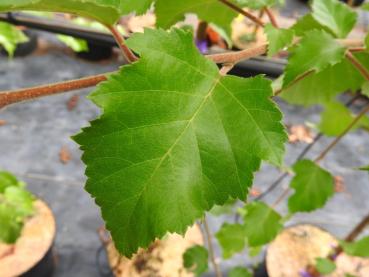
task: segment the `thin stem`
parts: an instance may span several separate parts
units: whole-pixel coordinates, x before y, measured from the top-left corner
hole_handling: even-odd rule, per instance
[[[271,23],[275,28],[279,28],[279,26],[276,19],[274,14],[272,10],[267,7],[266,6],[263,10],[265,11]]]
[[[348,49],[351,53],[362,52],[368,50],[364,47],[352,47]]]
[[[262,44],[257,46],[243,50],[235,52],[229,52],[217,54],[207,55],[206,57],[214,62],[219,64],[230,63],[237,63],[243,60],[249,59],[263,54],[267,52],[268,44]]]
[[[10,104],[27,100],[34,99],[45,96],[74,90],[84,88],[95,86],[106,79],[105,75],[110,73],[105,73],[107,74],[93,76],[80,79],[63,82],[36,87],[10,91],[0,92],[0,108]],[[236,52],[230,52],[217,54],[207,55],[205,57],[219,64],[235,64],[243,60],[249,59],[266,53],[269,44],[262,44],[257,46]],[[344,45],[358,45],[357,40],[340,40],[339,42]],[[287,88],[291,86],[311,73],[309,70],[308,72],[302,75],[290,84]],[[124,39],[123,41],[123,46],[120,44],[123,48],[132,53],[132,59],[137,59],[128,47],[125,46]],[[277,90],[274,95],[278,95],[283,90]],[[122,38],[119,33],[119,38]]]
[[[227,0],[218,0],[221,2],[232,9],[248,18],[257,24],[262,27],[264,27],[265,23],[260,19],[256,16],[252,14],[247,11],[244,10],[231,2]]]
[[[365,228],[368,224],[369,226],[369,214],[361,220],[354,228],[346,237],[345,240],[347,242],[351,242],[355,240]]]
[[[203,222],[205,231],[206,234],[209,252],[210,259],[213,265],[216,276],[217,277],[222,277],[222,273],[218,264],[215,258],[215,253],[212,242],[212,236],[207,220],[205,215]]]
[[[369,103],[355,118],[347,127],[335,140],[331,142],[328,146],[314,161],[317,163],[319,163],[322,159],[326,158],[325,157],[331,149],[333,149],[342,138],[357,124],[359,120],[369,112]]]
[[[356,225],[352,231],[348,234],[344,240],[347,242],[351,242],[353,241],[363,232],[367,225],[369,225],[369,214],[368,214]],[[338,246],[335,250],[333,254],[328,257],[333,261],[337,258],[337,256],[341,254],[343,252],[343,248],[340,246]]]
[[[346,54],[347,59],[352,63],[363,76],[365,79],[369,81],[369,71],[361,64],[359,60],[357,60],[355,56],[349,51],[347,51]]]
[[[227,75],[228,72],[231,71],[234,66],[234,64],[232,63],[226,63],[228,64],[223,64],[222,68],[220,70],[220,74],[223,76]]]
[[[62,82],[50,84],[28,88],[12,91],[6,91],[0,93],[0,109],[6,106],[14,103],[21,102],[26,100],[30,100],[46,96],[53,95],[61,93],[95,86],[101,82],[107,79],[106,75],[110,73],[105,73],[107,74],[96,75],[79,79]]]
[[[117,29],[115,26],[110,25],[106,25],[106,26],[110,31],[115,39],[121,50],[123,54],[129,63],[131,63],[137,60],[138,59],[135,55],[126,44],[124,37],[121,34]]]
[[[258,17],[261,21],[262,20],[262,16],[263,18],[265,12],[264,9],[261,9],[259,12]],[[260,27],[260,25],[256,24],[254,28],[254,32],[253,30],[254,35],[256,35]]]

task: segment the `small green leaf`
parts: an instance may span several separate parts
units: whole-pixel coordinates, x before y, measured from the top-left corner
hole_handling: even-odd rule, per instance
[[[323,104],[331,101],[338,94],[349,89],[353,91],[360,89],[365,80],[353,65],[345,59],[343,61],[333,66],[331,66],[318,73],[312,73],[297,82],[292,86],[284,90],[280,96],[289,103],[307,106],[318,104]],[[363,64],[367,66],[369,65],[369,54],[365,53],[358,53],[354,55]],[[336,81],[340,79],[340,83]]]
[[[32,215],[34,212],[34,208],[33,204],[34,202],[34,198],[32,194],[24,189],[19,187],[11,186],[6,189],[3,195],[4,198],[7,203],[13,207],[18,217],[23,218]]]
[[[367,166],[365,166],[358,169],[365,171],[369,171],[369,165]]]
[[[309,71],[320,72],[328,67],[338,63],[344,59],[345,48],[335,41],[333,37],[324,31],[318,30],[313,30],[306,33],[299,43],[289,59],[287,67],[286,66],[283,86],[284,88],[298,77]]]
[[[329,28],[337,37],[341,38],[345,38],[355,25],[357,18],[357,13],[348,6],[341,2],[336,0],[314,0],[312,3],[312,14],[315,20],[321,24]]]
[[[0,46],[2,46],[6,51],[10,57],[13,57],[15,51],[18,44],[23,43],[28,41],[28,39],[23,32],[19,30],[14,26],[10,24],[4,22],[0,22]]]
[[[367,80],[363,85],[361,91],[362,94],[368,97],[369,97],[369,83]]]
[[[326,258],[316,258],[316,268],[318,271],[320,273],[326,275],[324,274],[329,274],[336,270],[336,264],[332,261]]]
[[[78,53],[81,52],[86,52],[89,50],[88,45],[86,40],[74,38],[74,37],[63,35],[57,35],[57,38],[67,46],[71,48],[73,51]]]
[[[202,274],[208,270],[208,250],[202,246],[196,245],[186,250],[186,251],[183,255],[183,264],[185,268],[194,273],[198,276]]]
[[[246,205],[244,208],[246,211],[244,218],[244,223],[245,233],[247,237],[248,243],[251,247],[256,247],[261,246],[273,240],[284,226],[280,222],[282,217],[275,211],[271,208],[265,204],[261,202],[254,202]]]
[[[290,29],[275,28],[272,24],[267,24],[264,28],[264,30],[267,36],[269,44],[268,49],[268,56],[272,56],[282,49],[290,45],[292,42],[294,35],[294,31]]]
[[[291,28],[295,33],[298,36],[302,36],[307,32],[315,29],[320,30],[326,31],[326,32],[331,34],[334,35],[334,33],[327,27],[321,24],[317,21],[314,18],[311,13],[309,13],[298,19],[294,25]]]
[[[222,248],[223,258],[227,259],[231,258],[235,254],[242,251],[246,245],[247,239],[244,226],[240,224],[232,224],[224,223],[221,228],[215,235],[219,243]]]
[[[19,236],[20,236],[23,224],[22,223],[18,218],[18,216],[15,210],[12,206],[0,202],[0,241],[5,242],[3,243],[11,244],[15,243]]]
[[[259,247],[248,247],[248,253],[250,257],[254,257],[258,256],[261,252],[262,250],[262,246],[257,246]]]
[[[325,109],[321,116],[321,121],[318,127],[325,135],[330,136],[337,136],[343,133],[346,129],[353,121],[355,117],[348,108],[347,108],[342,104],[338,102],[332,102],[324,105]],[[369,118],[365,116],[354,125],[351,129],[353,131],[361,127],[369,127]]]
[[[341,241],[340,244],[346,254],[353,256],[368,258],[369,256],[369,236],[368,236],[354,242],[351,242]]]
[[[217,216],[225,214],[229,214],[232,213],[234,208],[235,204],[237,201],[236,199],[230,199],[223,205],[215,205],[209,212],[213,215]]]
[[[233,268],[232,268],[228,276],[231,277],[251,277],[253,276],[251,272],[246,268],[244,267],[238,266]]]
[[[265,7],[271,7],[276,5],[280,5],[284,4],[285,1],[283,0],[237,0],[237,3],[243,7],[247,7],[251,9],[257,10],[261,9]]]
[[[184,233],[186,229],[215,205],[223,205],[229,198],[246,199],[254,172],[259,168],[261,160],[267,160],[277,164],[282,162],[284,146],[287,137],[281,123],[282,115],[270,98],[272,94],[271,82],[260,76],[246,79],[232,76],[222,76],[215,64],[201,55],[193,42],[192,34],[174,27],[170,32],[148,29],[142,34],[136,34],[126,43],[141,56],[138,61],[122,68],[120,72],[109,77],[90,97],[105,113],[75,138],[84,152],[83,159],[87,166],[86,174],[88,178],[86,188],[96,200],[117,247],[124,255],[131,256],[140,247],[147,247],[155,238],[159,238],[168,232]]]
[[[4,193],[6,188],[13,186],[18,186],[18,181],[16,177],[10,173],[5,171],[0,171],[0,194]]]
[[[300,212],[309,212],[324,206],[327,201],[334,193],[334,180],[331,174],[321,168],[313,162],[309,160],[303,160],[296,163],[293,167],[293,169],[296,174],[289,186],[294,189],[295,193],[289,198],[288,203],[289,210],[291,213]]]
[[[120,17],[120,0],[65,0],[61,1],[49,0],[2,0],[0,3],[0,12],[18,11],[22,10],[35,11],[58,12],[62,12],[74,14],[94,19],[100,22],[111,25],[115,23]]]

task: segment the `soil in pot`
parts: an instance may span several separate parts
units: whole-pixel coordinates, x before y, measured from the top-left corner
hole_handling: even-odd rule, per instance
[[[266,258],[266,265],[269,277],[299,277],[301,271],[305,269],[308,265],[314,265],[317,257],[327,257],[334,247],[338,245],[338,239],[326,231],[314,226],[305,224],[291,227],[284,230],[268,247]],[[358,277],[369,277],[369,259],[365,259],[356,257],[351,257],[341,253],[336,260],[337,269],[331,274],[324,276],[335,277],[341,277],[348,273]]]
[[[56,228],[55,224],[55,220],[51,210],[43,201],[38,200],[34,203],[36,211],[35,215],[27,220],[22,231],[21,236],[14,245],[0,244],[0,277],[7,277],[22,276],[27,277],[46,277],[51,276],[54,268],[54,259],[52,253],[52,246],[54,241]]]
[[[167,237],[162,240],[158,240],[151,245],[146,251],[142,249],[130,259],[124,258],[119,255],[112,242],[108,243],[107,248],[109,263],[115,276],[120,277],[189,277],[194,275],[186,270],[183,266],[182,256],[185,251],[192,246],[196,245],[203,245],[204,243],[201,231],[199,227],[196,225],[189,229],[184,237],[176,234],[167,235]]]

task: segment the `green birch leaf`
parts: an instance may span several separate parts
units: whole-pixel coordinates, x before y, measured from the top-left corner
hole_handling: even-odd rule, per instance
[[[0,194],[4,193],[7,188],[13,186],[18,186],[18,181],[16,177],[10,173],[5,171],[0,171]]]
[[[361,89],[361,93],[366,96],[369,97],[369,82],[367,81],[365,82],[364,83]]]
[[[289,59],[288,64],[286,67],[283,85],[284,88],[298,77],[309,71],[320,72],[326,68],[340,62],[344,59],[345,48],[335,41],[333,37],[324,31],[318,30],[313,30],[306,33],[299,43]]]
[[[216,205],[209,211],[212,215],[217,216],[219,216],[225,214],[229,214],[233,213],[234,207],[237,201],[236,199],[230,199],[226,201],[225,204],[221,205]]]
[[[224,223],[221,228],[215,235],[222,249],[223,259],[229,259],[235,254],[243,251],[246,246],[247,239],[244,226],[240,224],[232,224]]]
[[[331,174],[317,165],[313,162],[309,160],[303,160],[296,163],[293,167],[293,169],[296,175],[292,180],[289,186],[295,190],[294,194],[289,198],[288,203],[289,210],[291,213],[302,212],[309,212],[324,206],[327,201],[334,193],[334,180]]]
[[[23,43],[28,41],[28,39],[23,32],[19,30],[14,26],[10,24],[4,22],[0,22],[0,46],[2,46],[11,58],[13,56],[18,44]]]
[[[13,206],[13,208],[19,218],[24,218],[33,214],[34,212],[34,196],[29,192],[23,188],[12,186],[6,189],[3,195],[4,199],[9,205]]]
[[[67,46],[71,48],[73,51],[78,53],[81,52],[87,52],[89,49],[87,41],[82,39],[78,39],[71,36],[63,35],[57,35],[57,38],[63,43]]]
[[[314,0],[312,3],[312,15],[316,21],[325,26],[329,28],[336,36],[340,38],[344,38],[348,35],[355,25],[357,20],[357,13],[354,11],[347,5],[337,0]]]
[[[358,70],[345,58],[343,61],[333,66],[331,66],[318,73],[312,73],[293,85],[285,89],[280,96],[289,103],[307,106],[318,104],[330,103],[334,97],[340,93],[349,90],[355,91],[359,89],[365,81],[365,80]],[[369,55],[366,53],[358,53],[354,55],[359,59],[361,63],[367,66],[369,65]],[[340,79],[340,83],[336,81]]]
[[[190,271],[199,276],[204,273],[208,270],[208,250],[202,246],[198,245],[192,247],[187,249],[183,255],[183,266]]]
[[[238,266],[233,268],[232,268],[228,276],[231,277],[251,277],[253,276],[251,272],[246,268],[244,267]]]
[[[185,14],[189,13],[193,13],[197,15],[200,19],[208,22],[213,23],[221,28],[229,35],[231,34],[231,23],[234,18],[239,14],[223,4],[218,0],[188,0],[184,1],[162,0],[156,0],[155,8],[155,12],[157,19],[157,26],[167,29],[176,23],[184,19]]]
[[[193,43],[192,34],[179,29],[173,29],[169,32],[147,29],[144,34],[136,34],[126,43],[142,57],[132,65],[124,66],[119,73],[111,75],[90,97],[105,113],[75,138],[84,152],[82,159],[87,166],[86,174],[88,178],[86,188],[96,200],[117,247],[124,255],[131,256],[140,247],[146,247],[156,238],[160,238],[168,232],[184,233],[186,229],[215,205],[222,205],[230,198],[246,199],[249,187],[252,183],[253,174],[259,167],[262,159],[281,164],[286,136],[281,121],[282,115],[270,98],[272,94],[271,82],[260,76],[246,79],[232,76],[221,76],[216,65],[201,55]]]
[[[251,9],[257,10],[261,9],[265,7],[271,7],[276,5],[280,5],[284,4],[285,1],[283,0],[237,0],[237,3],[242,6],[245,7],[247,7]]]
[[[272,56],[276,54],[282,49],[290,45],[291,44],[294,37],[294,31],[290,29],[275,28],[272,24],[268,23],[264,28],[264,30],[267,36],[269,44],[268,49],[268,56]]]
[[[324,275],[329,274],[335,271],[336,267],[336,264],[332,261],[326,258],[316,258],[316,269],[317,269],[319,273],[324,274]]]
[[[149,9],[154,1],[155,0],[133,0],[135,1],[129,0],[120,0],[120,5],[122,14],[128,14],[134,12],[138,15],[141,15],[146,13]]]
[[[326,31],[326,32],[331,34],[334,35],[334,33],[327,27],[321,24],[317,21],[314,18],[311,13],[308,13],[297,20],[291,28],[295,33],[298,36],[302,36],[307,32],[315,29],[320,30]]]
[[[19,236],[20,236],[22,228],[23,225],[21,221],[17,220],[17,215],[15,210],[13,207],[0,202],[0,241],[5,243],[7,244],[11,244],[15,243]]]
[[[247,204],[244,208],[246,212],[244,216],[244,225],[249,247],[256,247],[261,246],[273,240],[284,226],[281,223],[281,216],[275,211],[271,208],[265,204],[261,202],[252,202],[254,203]]]
[[[341,241],[340,244],[346,254],[353,256],[368,258],[369,256],[369,236],[368,236],[354,242],[349,242]]]
[[[18,11],[23,10],[34,11],[61,12],[74,14],[94,19],[103,23],[111,25],[115,23],[120,18],[120,0],[65,0],[61,1],[49,0],[2,0],[0,3],[0,12]]]
[[[355,117],[347,107],[338,102],[332,102],[324,105],[325,109],[321,116],[321,121],[318,127],[321,132],[328,136],[337,136],[343,133],[348,126],[352,123]],[[365,127],[369,126],[369,117],[363,117],[351,130],[353,131],[361,127]]]

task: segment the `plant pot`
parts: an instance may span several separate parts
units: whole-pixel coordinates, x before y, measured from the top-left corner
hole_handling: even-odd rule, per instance
[[[77,53],[77,56],[85,60],[92,61],[99,61],[106,60],[112,57],[113,53],[113,49],[112,47],[88,42],[88,46],[89,50],[90,51]]]
[[[25,277],[48,277],[52,275],[54,268],[54,259],[52,249],[56,231],[55,220],[51,210],[43,201],[37,200],[34,205],[35,205],[36,212],[34,216],[28,219],[25,224],[20,237],[14,245],[0,244],[0,277],[6,277],[20,276]]]
[[[189,229],[184,237],[176,234],[167,235],[167,237],[162,240],[158,240],[151,245],[146,251],[142,249],[130,259],[125,258],[120,256],[111,240],[106,247],[110,266],[111,266],[114,276],[121,277],[140,277],[144,276],[157,277],[171,277],[175,276],[186,277],[195,276],[186,270],[183,266],[182,256],[185,251],[192,246],[197,245],[203,245],[204,243],[201,231],[199,227],[196,225]]]
[[[279,277],[300,276],[300,272],[304,270],[309,265],[315,265],[315,259],[327,257],[330,254],[334,247],[338,245],[338,240],[333,235],[322,229],[308,224],[303,224],[288,228],[281,232],[275,240],[268,246],[266,257],[266,265],[269,277]],[[358,277],[365,277],[369,276],[369,259],[348,256],[343,253],[337,257],[336,262],[337,269],[331,274],[324,276],[341,277],[348,273]]]

